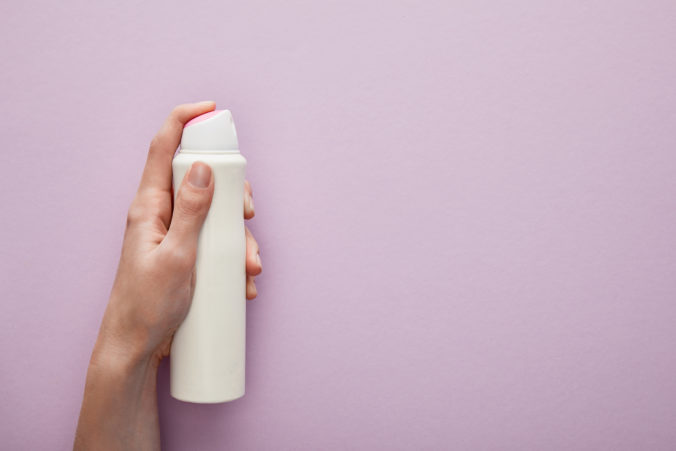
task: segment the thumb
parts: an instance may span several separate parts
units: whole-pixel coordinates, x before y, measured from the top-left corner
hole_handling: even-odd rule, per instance
[[[194,253],[201,228],[207,215],[212,200],[214,189],[214,182],[211,168],[205,163],[197,161],[193,164],[185,176],[179,188],[176,198],[169,230],[165,238],[168,242],[170,248],[182,250],[189,254]]]

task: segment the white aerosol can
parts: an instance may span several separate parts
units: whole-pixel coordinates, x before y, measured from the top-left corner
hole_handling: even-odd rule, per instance
[[[213,173],[215,189],[211,206],[199,236],[196,266],[196,281],[189,313],[175,334],[170,353],[170,390],[173,397],[179,400],[198,403],[214,403],[230,401],[243,396],[245,391],[246,258],[245,229],[243,215],[243,201],[246,159],[240,154],[234,123],[229,110],[217,110],[197,117],[185,125],[179,151],[173,161],[173,181],[175,192],[194,161],[200,161],[209,165]]]

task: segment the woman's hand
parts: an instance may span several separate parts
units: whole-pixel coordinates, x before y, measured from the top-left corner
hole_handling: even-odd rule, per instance
[[[160,360],[169,354],[173,335],[189,311],[194,288],[197,243],[200,230],[209,209],[214,190],[214,181],[210,166],[200,162],[193,163],[179,187],[175,203],[172,210],[172,160],[181,138],[183,126],[194,117],[215,109],[213,101],[177,106],[152,141],[139,189],[129,209],[119,267],[91,360],[74,448],[88,449],[93,444],[96,449],[131,448],[159,449],[159,426],[155,393],[156,373]],[[252,300],[257,294],[254,278],[262,271],[258,245],[247,227],[246,232],[246,297]],[[249,220],[255,215],[251,187],[246,181],[243,216]]]
[[[152,355],[155,362],[168,355],[173,335],[187,314],[193,293],[198,235],[211,203],[214,187],[212,171],[206,163],[196,162],[188,171],[180,186],[172,213],[172,159],[179,144],[184,124],[192,118],[214,109],[214,102],[204,102],[176,107],[151,143],[147,161],[138,192],[129,209],[127,225],[119,268],[103,323],[102,332],[106,339],[128,351]],[[247,299],[253,299],[257,294],[253,277],[262,271],[258,246],[248,227],[246,231],[247,251],[246,265],[247,277]],[[250,220],[254,215],[251,186],[246,182],[243,217]]]

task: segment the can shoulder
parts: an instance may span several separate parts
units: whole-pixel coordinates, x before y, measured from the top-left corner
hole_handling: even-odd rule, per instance
[[[204,153],[182,152],[178,152],[173,159],[174,164],[191,164],[196,161],[201,161],[209,163],[211,165],[232,165],[239,166],[237,165],[246,166],[246,158],[239,153]]]

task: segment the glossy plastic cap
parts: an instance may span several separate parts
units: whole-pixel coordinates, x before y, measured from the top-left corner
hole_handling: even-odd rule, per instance
[[[235,126],[230,110],[216,110],[196,117],[189,121],[184,127],[181,142],[181,151],[190,152],[238,152],[239,149]]]

